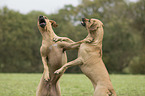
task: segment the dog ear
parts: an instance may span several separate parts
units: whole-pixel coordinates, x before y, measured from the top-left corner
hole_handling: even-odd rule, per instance
[[[94,24],[91,25],[89,29],[92,31],[94,31],[101,27],[104,27],[103,23],[101,21],[100,23]]]
[[[89,29],[90,31],[94,31],[97,30],[98,26],[96,24],[92,24]]]
[[[48,21],[50,21],[52,26],[55,27],[57,27],[58,26],[55,21],[51,20]]]
[[[97,25],[98,29],[100,27],[104,27],[104,26],[102,22],[99,22]]]

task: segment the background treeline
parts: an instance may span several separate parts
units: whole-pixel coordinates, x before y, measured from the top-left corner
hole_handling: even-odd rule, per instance
[[[37,19],[39,15],[44,15],[56,21],[59,26],[54,29],[56,34],[60,36],[65,36],[70,38],[75,41],[79,41],[86,37],[87,33],[86,28],[82,27],[80,23],[82,17],[91,18],[97,18],[101,20],[104,24],[104,28],[103,53],[103,59],[109,72],[112,73],[126,73],[145,74],[145,0],[139,0],[136,2],[130,2],[127,0],[81,0],[80,4],[75,7],[71,5],[68,5],[58,11],[58,13],[49,15],[39,11],[33,11],[25,15],[13,10],[11,10],[6,7],[0,8],[0,72],[43,72],[43,66],[41,60],[39,49],[41,45],[41,35],[37,27]],[[72,51],[68,51],[68,61],[75,59],[77,56],[77,50]],[[80,72],[79,67],[72,67],[67,70],[67,72],[73,72],[77,73]]]

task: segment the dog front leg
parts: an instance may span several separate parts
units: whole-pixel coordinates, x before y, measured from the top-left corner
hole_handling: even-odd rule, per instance
[[[44,79],[44,80],[48,81],[50,79],[49,75],[49,71],[47,63],[48,62],[47,57],[43,56],[42,55],[42,60],[44,68],[44,73],[43,71]]]
[[[90,36],[89,36],[83,40],[82,40],[78,42],[85,43],[90,43],[94,41],[94,39]]]
[[[71,43],[65,42],[59,42],[58,45],[59,47],[64,49],[65,50],[75,49],[79,48],[80,44]]]
[[[95,40],[91,37],[88,37],[83,40],[77,42],[71,43],[70,47],[71,46],[74,46],[79,45],[83,43],[90,43],[94,41]]]
[[[69,43],[73,43],[74,41],[66,37],[54,37],[53,40],[54,41],[56,42],[61,41],[61,42],[64,41]]]
[[[78,58],[72,61],[67,63],[64,65],[59,69],[54,72],[55,74],[59,74],[63,73],[66,69],[72,66],[80,65],[83,64],[82,58],[80,58],[82,57]]]

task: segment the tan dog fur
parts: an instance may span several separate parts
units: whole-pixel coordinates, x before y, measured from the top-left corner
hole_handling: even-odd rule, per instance
[[[53,38],[64,38],[62,37],[58,37],[54,32],[52,28],[52,26],[55,27],[57,26],[56,22],[52,20],[49,20],[47,17],[43,16],[39,16],[37,26],[38,24],[38,28],[42,36],[42,44],[40,50],[41,55],[43,64],[44,65],[44,69],[43,76],[42,76],[36,92],[36,96],[61,96],[59,84],[59,79],[61,75],[55,75],[54,72],[56,70],[62,66],[63,64],[67,63],[67,58],[66,53],[59,45],[59,43],[63,43],[64,42],[59,42],[55,43],[53,40]],[[65,37],[64,39],[67,39],[67,42],[73,42],[73,41]],[[40,26],[41,24],[45,26],[44,28]],[[46,23],[46,27],[45,25]]]
[[[102,60],[102,43],[104,31],[103,30],[103,24],[100,20],[96,19],[91,19],[91,20],[84,18],[83,24],[84,23],[86,24],[86,28],[88,31],[88,36],[83,40],[80,42],[91,42],[89,43],[82,43],[80,46],[78,53],[78,58],[73,61],[69,62],[64,65],[59,69],[55,71],[55,74],[59,74],[64,72],[67,68],[75,65],[79,65],[82,71],[91,81],[93,85],[95,92],[94,91],[94,96],[116,96],[116,94],[111,82],[110,79],[108,72]],[[71,45],[69,46],[68,46],[64,49],[70,49],[74,46]],[[73,44],[73,45],[77,46],[75,45],[79,42]],[[77,47],[79,47],[78,45]],[[94,41],[91,41],[92,40]]]

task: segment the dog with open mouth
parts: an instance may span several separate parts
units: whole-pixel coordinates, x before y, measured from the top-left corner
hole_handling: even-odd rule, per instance
[[[62,74],[67,68],[72,66],[79,65],[82,71],[91,81],[95,91],[94,94],[94,96],[117,96],[115,91],[113,87],[107,70],[103,62],[102,57],[102,43],[104,31],[103,30],[103,24],[100,20],[96,19],[92,19],[82,18],[82,22],[81,24],[86,28],[88,32],[88,36],[83,40],[80,42],[82,43],[79,48],[78,54],[78,58],[72,61],[67,63],[64,65],[59,69],[54,72],[56,74]],[[65,48],[66,50],[71,48],[72,45],[66,47]],[[77,42],[73,44],[74,45],[79,42]]]
[[[56,75],[55,76],[54,71],[60,68],[63,64],[67,63],[67,58],[65,50],[64,51],[63,47],[59,46],[59,43],[63,43],[67,42],[68,44],[74,42],[68,38],[64,37],[58,37],[54,32],[52,28],[53,27],[57,27],[56,21],[50,20],[45,16],[39,16],[38,19],[37,25],[40,32],[42,36],[42,44],[40,50],[41,55],[42,59],[42,62],[44,67],[44,71],[39,84],[36,92],[36,96],[61,96],[60,91],[59,83],[59,79],[61,75]],[[55,42],[54,42],[53,38],[58,39],[63,38],[67,39],[67,41]]]

